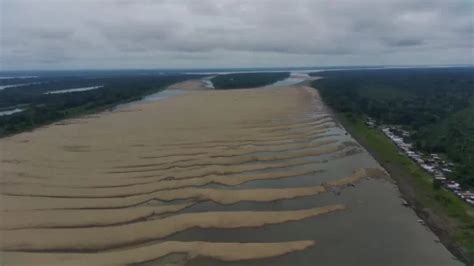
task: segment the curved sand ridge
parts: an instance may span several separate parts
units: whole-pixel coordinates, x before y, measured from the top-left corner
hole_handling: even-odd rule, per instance
[[[324,128],[319,128],[313,131],[309,132],[298,133],[298,136],[294,133],[289,136],[285,136],[282,138],[273,138],[269,139],[265,138],[261,140],[245,140],[242,142],[235,140],[230,142],[226,141],[227,145],[223,146],[211,146],[185,147],[186,152],[181,151],[183,155],[179,156],[180,153],[176,151],[176,146],[167,150],[174,150],[173,157],[179,157],[179,161],[177,158],[163,158],[171,156],[160,151],[159,155],[146,153],[142,147],[140,153],[145,153],[138,159],[160,159],[159,165],[165,165],[161,168],[169,169],[171,167],[185,167],[191,165],[195,161],[199,159],[206,159],[210,156],[214,158],[224,157],[237,156],[244,156],[244,155],[262,151],[262,147],[269,148],[264,146],[274,146],[283,145],[289,142],[291,144],[303,144],[299,139],[308,139],[315,140],[330,137],[327,133],[327,127],[331,125],[325,125]],[[76,163],[76,161],[68,162],[64,161],[59,165],[50,164],[55,162],[50,160],[45,160],[42,165],[36,162],[23,166],[22,170],[35,169],[47,166],[56,168],[56,172],[50,174],[56,175],[65,173],[72,174],[74,169],[65,165],[68,163]],[[16,159],[14,164],[5,164],[4,170],[15,169],[16,165]],[[124,155],[119,152],[114,151],[114,155]],[[181,166],[175,166],[176,163],[181,163]],[[82,168],[76,167],[80,172]],[[217,149],[217,153],[211,153]],[[226,148],[225,152],[221,148]],[[279,150],[284,151],[284,147]],[[306,141],[305,144],[311,144]],[[239,151],[239,148],[245,151]],[[293,150],[298,147],[292,147]],[[201,158],[194,158],[197,156]],[[82,154],[85,156],[88,154]],[[41,157],[35,158],[40,159]],[[115,165],[110,166],[114,167]]]
[[[176,180],[178,181],[161,182],[153,184],[144,184],[132,185],[125,187],[115,187],[109,188],[105,187],[101,188],[55,188],[38,185],[20,185],[12,184],[4,188],[2,192],[3,195],[16,195],[33,196],[54,197],[77,198],[92,198],[123,197],[149,193],[181,186],[186,183],[190,186],[193,182],[196,185],[203,185],[211,182],[229,185],[241,183],[245,182],[246,180],[227,179],[226,177],[216,177],[210,180],[209,181],[211,175],[206,175],[202,178],[186,179]],[[331,147],[318,151],[310,151],[297,154],[296,156],[316,156],[332,152],[340,151],[342,147]],[[292,158],[290,154],[286,154],[289,155],[279,159],[287,159]],[[299,175],[302,175],[311,171],[305,172],[295,172]],[[257,178],[249,177],[252,179],[259,179]],[[258,159],[252,161],[259,161]]]
[[[173,200],[165,196],[174,193],[178,189],[160,191],[148,194],[127,197],[107,198],[61,198],[61,200],[51,197],[20,197],[2,196],[1,201],[11,208],[7,209],[11,213],[16,210],[37,210],[60,209],[93,209],[122,208],[136,206],[156,199]],[[354,182],[365,177],[376,177],[381,175],[371,171],[367,172],[364,168],[350,176],[336,181],[323,184],[323,186],[330,187],[344,186]],[[267,174],[256,179],[248,179],[251,180],[259,180],[285,178],[294,177],[277,173],[273,174]],[[195,188],[192,190],[187,188],[187,191],[193,193],[187,193],[188,198],[192,198],[195,194],[207,195],[207,199],[204,195],[200,199],[210,200],[212,195],[209,194],[199,193],[200,189]],[[225,191],[225,195],[230,198],[234,197],[235,193],[240,193],[233,190]],[[243,179],[232,182],[227,182],[226,185],[236,185],[241,184]],[[294,176],[298,176],[306,174],[315,174],[314,170],[307,172],[298,173]],[[292,190],[292,197],[303,196],[299,194],[302,190],[295,194],[296,190]],[[284,198],[282,193],[276,193],[280,196],[275,197],[273,200]],[[253,189],[253,193],[258,193],[260,189]],[[315,189],[318,193],[320,186],[316,186]],[[243,198],[239,201],[246,201],[251,200]],[[189,187],[187,184],[180,187]],[[212,191],[204,190],[208,193]],[[181,198],[174,199],[183,199]]]
[[[264,188],[235,189],[230,187],[258,180],[273,182],[305,176],[317,178],[324,170],[327,162],[350,156],[361,151],[356,143],[341,142],[334,119],[326,113],[315,90],[304,87],[287,87],[224,91],[205,91],[194,80],[185,84],[177,84],[172,87],[186,89],[189,93],[157,102],[141,104],[129,111],[124,110],[76,119],[0,140],[2,151],[0,162],[2,190],[0,194],[2,263],[9,265],[36,263],[42,264],[95,265],[126,265],[146,262],[177,253],[186,253],[186,260],[204,256],[226,261],[268,258],[306,249],[314,244],[314,240],[306,240],[283,242],[263,241],[259,243],[225,243],[207,242],[203,239],[189,239],[185,241],[172,241],[168,239],[173,234],[195,228],[209,228],[234,229],[250,227],[257,231],[269,224],[285,224],[345,210],[346,206],[340,203],[324,206],[307,206],[303,209],[262,211],[231,209],[232,204],[247,202],[254,204],[316,196],[334,188],[356,183],[365,178],[386,175],[381,169],[359,169],[349,176],[336,178],[313,186],[286,188]],[[190,211],[194,206],[207,201],[230,207],[230,210],[196,212]],[[217,184],[219,188],[207,186]]]
[[[87,210],[79,210],[69,211],[65,210],[53,211],[24,211],[9,213],[9,215],[3,215],[4,219],[0,220],[0,229],[43,228],[66,227],[81,227],[110,225],[131,222],[149,217],[155,215],[165,213],[176,212],[190,206],[195,203],[180,204],[151,207],[141,207],[120,209],[98,210],[91,209]],[[279,189],[259,189],[231,190],[227,191],[216,189],[210,189],[189,187],[165,191],[159,194],[154,194],[154,199],[169,201],[184,199],[192,199],[196,201],[205,201],[209,200],[221,204],[232,204],[243,201],[264,202],[308,196],[326,192],[333,187],[339,187],[355,183],[364,178],[369,177],[378,177],[385,174],[378,169],[360,169],[350,176],[326,183],[320,186]]]
[[[108,179],[112,173],[114,179],[125,177],[125,178],[134,177],[133,173],[152,172],[156,175],[159,174],[164,174],[188,172],[194,168],[198,168],[203,171],[209,168],[222,167],[226,169],[232,166],[243,167],[242,162],[255,160],[255,155],[264,152],[266,153],[271,152],[279,153],[296,152],[307,149],[329,144],[333,144],[338,141],[332,140],[322,140],[302,143],[296,143],[292,145],[285,144],[285,146],[275,145],[270,146],[263,149],[259,147],[257,148],[250,146],[245,147],[245,152],[227,151],[223,154],[212,154],[205,156],[200,156],[196,155],[192,156],[185,155],[184,158],[171,158],[172,160],[163,160],[166,162],[151,162],[132,164],[114,166],[108,170],[104,170],[99,173],[94,174],[93,181]],[[10,179],[10,182],[17,182],[25,178],[33,179],[48,179],[49,182],[56,178],[55,182],[65,179],[56,177],[65,175],[65,171],[69,175],[79,175],[77,180],[85,181],[84,183],[90,183],[91,180],[85,180],[79,168],[74,169],[68,168],[62,168],[66,170],[55,169],[55,176],[29,176],[23,173],[22,174],[11,172],[5,170],[6,177],[13,175],[15,177]],[[277,161],[282,159],[281,155],[272,157],[268,156],[259,156],[256,161],[271,163],[273,161]],[[291,158],[297,158],[297,155]],[[2,181],[8,181],[7,178]],[[34,170],[38,169],[37,165]],[[313,139],[320,139],[316,137]],[[161,158],[154,158],[155,160]],[[24,171],[28,169],[21,169]],[[73,182],[76,180],[69,180]],[[169,157],[164,158],[169,159]]]
[[[339,204],[309,209],[290,211],[268,211],[260,212],[252,211],[220,212],[189,213],[179,214],[161,219],[117,226],[63,229],[64,228],[46,229],[24,229],[3,231],[1,249],[9,251],[58,251],[98,251],[157,240],[181,231],[196,227],[203,228],[230,228],[259,227],[270,224],[275,224],[294,221],[345,209],[345,205]]]
[[[183,253],[187,254],[188,260],[198,257],[210,257],[224,261],[236,261],[265,258],[279,256],[292,252],[303,250],[315,244],[314,241],[297,241],[277,243],[226,243],[204,242],[186,242],[171,241],[122,251],[114,251],[95,254],[87,254],[75,253],[71,254],[57,253],[44,253],[8,252],[4,253],[4,262],[9,265],[24,265],[33,261],[40,265],[109,265],[132,265],[149,261],[164,257],[171,254],[179,253]]]

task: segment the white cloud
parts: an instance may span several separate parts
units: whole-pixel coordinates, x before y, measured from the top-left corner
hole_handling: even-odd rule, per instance
[[[2,69],[107,68],[144,68],[269,66],[308,65],[426,64],[473,63],[473,4],[464,0],[357,0],[318,0],[109,0],[1,0],[1,46],[0,63]]]

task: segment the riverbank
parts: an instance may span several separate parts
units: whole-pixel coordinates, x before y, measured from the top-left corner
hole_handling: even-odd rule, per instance
[[[14,135],[22,132],[31,131],[37,128],[50,125],[65,119],[70,119],[101,112],[122,104],[138,101],[146,96],[163,90],[176,83],[198,77],[189,75],[175,75],[151,76],[115,76],[96,78],[87,76],[64,80],[60,76],[56,82],[44,82],[16,88],[2,90],[0,97],[3,99],[0,110],[9,112],[0,112],[0,138]],[[44,81],[50,79],[45,77]]]
[[[186,93],[156,101],[138,103],[128,107],[77,119],[69,119],[53,125],[0,140],[2,151],[0,162],[2,189],[1,196],[3,213],[0,222],[2,265],[42,264],[119,265],[236,265],[343,265],[461,265],[427,228],[421,224],[413,211],[403,206],[396,187],[379,164],[339,125],[323,104],[316,90],[303,85],[266,87],[253,90],[197,90],[189,83],[174,86],[177,91],[189,89]]]
[[[335,125],[324,113],[307,119],[306,114],[313,110],[312,99],[314,91],[298,88],[220,91],[198,89],[199,82],[182,83],[172,86],[177,90],[189,90],[188,93],[159,101],[138,103],[132,106],[91,116],[68,120],[27,133],[23,133],[1,140],[2,154],[0,158],[3,215],[0,223],[2,263],[6,265],[43,264],[73,263],[93,265],[125,265],[139,263],[177,253],[186,253],[185,261],[197,255],[235,261],[275,257],[310,248],[316,242],[299,238],[255,241],[202,242],[208,240],[188,238],[184,241],[173,241],[168,238],[179,232],[199,228],[227,229],[258,228],[273,224],[284,224],[345,211],[345,205],[338,202],[261,212],[256,207],[241,211],[226,206],[240,202],[265,203],[320,194],[357,180],[378,174],[369,169],[337,177],[325,186],[315,184],[311,187],[287,188],[229,189],[233,186],[259,180],[273,180],[314,173],[323,156],[345,156],[356,148],[333,139],[327,131]],[[215,208],[206,212],[193,212],[185,209],[212,201],[225,207],[225,212]],[[312,136],[312,142],[298,142],[298,137]],[[117,247],[122,249],[112,253],[107,250]],[[251,246],[254,254],[245,251],[247,246]],[[95,251],[94,255],[81,253],[85,251]],[[219,184],[225,187],[211,187],[210,184]],[[67,254],[55,252],[67,249]],[[165,240],[164,244],[150,243]],[[268,122],[276,119],[283,123]],[[295,128],[288,131],[285,125]]]
[[[390,173],[391,177],[395,180],[402,195],[408,204],[429,227],[432,231],[436,233],[442,242],[456,257],[471,266],[474,260],[474,233],[472,228],[474,227],[474,209],[444,189],[435,189],[432,184],[432,177],[407,157],[399,152],[398,148],[378,129],[371,129],[364,124],[363,120],[359,118],[349,117],[347,114],[337,113],[338,119],[350,134]]]

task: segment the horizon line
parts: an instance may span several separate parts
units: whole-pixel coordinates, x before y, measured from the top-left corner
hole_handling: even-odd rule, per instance
[[[62,72],[85,71],[194,71],[217,70],[225,71],[226,70],[272,70],[270,69],[279,70],[312,70],[310,69],[318,70],[344,68],[365,68],[363,69],[372,68],[420,68],[427,67],[425,68],[448,67],[474,67],[474,64],[402,64],[386,65],[382,64],[380,65],[339,65],[317,66],[279,66],[257,67],[247,66],[249,67],[200,67],[192,68],[194,67],[160,68],[162,67],[154,68],[75,68],[53,69],[55,68],[47,69],[0,69],[0,72]]]

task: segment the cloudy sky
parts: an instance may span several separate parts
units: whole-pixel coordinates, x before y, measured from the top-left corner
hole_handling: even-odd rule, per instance
[[[5,69],[154,68],[262,67],[275,66],[294,66],[430,64],[473,64],[474,20],[474,1],[470,0],[247,0],[0,0],[1,24],[0,68]]]

